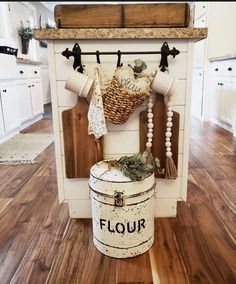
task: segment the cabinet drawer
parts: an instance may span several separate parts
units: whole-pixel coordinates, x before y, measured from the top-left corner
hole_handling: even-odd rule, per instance
[[[32,78],[39,78],[40,76],[40,67],[38,66],[30,66],[29,71],[29,77]]]
[[[37,64],[37,66],[18,64],[17,66],[17,70],[18,78],[22,79],[29,78],[39,78],[40,76],[40,68]]]
[[[27,65],[17,64],[17,77],[20,79],[24,79],[29,77],[29,69]]]
[[[232,60],[226,60],[225,63],[225,68],[226,76],[236,76],[236,59]]]
[[[215,76],[225,76],[227,77],[236,76],[236,59],[234,59],[232,60],[216,61],[212,63],[212,75]]]

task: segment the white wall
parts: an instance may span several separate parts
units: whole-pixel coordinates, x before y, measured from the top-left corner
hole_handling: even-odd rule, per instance
[[[209,2],[209,25],[208,48],[208,58],[213,59],[217,57],[228,56],[236,56],[236,2],[222,2]]]

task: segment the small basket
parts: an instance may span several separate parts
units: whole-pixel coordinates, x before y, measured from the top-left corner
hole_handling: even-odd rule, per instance
[[[148,92],[137,92],[129,93],[126,89],[122,87],[118,80],[118,79],[115,75],[105,90],[103,94],[103,102],[104,112],[105,118],[115,124],[124,124],[128,120],[130,116],[138,106],[142,105],[147,98],[149,97],[150,93]]]

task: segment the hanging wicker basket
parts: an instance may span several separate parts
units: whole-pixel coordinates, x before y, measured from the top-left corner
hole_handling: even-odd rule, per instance
[[[144,92],[136,92],[130,93],[120,85],[118,79],[115,75],[103,94],[103,103],[105,118],[115,124],[124,124],[128,120],[130,116],[138,106],[142,105],[147,98],[149,97],[150,93]]]

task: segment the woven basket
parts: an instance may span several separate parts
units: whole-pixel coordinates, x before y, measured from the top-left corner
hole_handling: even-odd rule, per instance
[[[103,103],[105,118],[115,124],[124,124],[137,107],[144,103],[145,100],[149,97],[150,93],[144,92],[136,92],[130,93],[121,86],[116,76],[114,76],[110,83],[107,87],[103,94]]]

